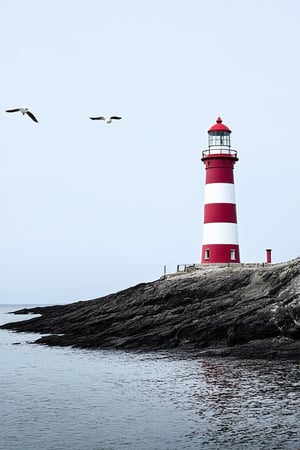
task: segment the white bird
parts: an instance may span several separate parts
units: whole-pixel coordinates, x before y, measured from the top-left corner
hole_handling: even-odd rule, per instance
[[[24,115],[27,114],[34,122],[38,123],[38,121],[34,115],[32,115],[34,114],[27,109],[29,108],[25,108],[21,107],[20,108],[16,108],[7,110],[5,111],[9,113],[16,112],[20,112]]]
[[[97,116],[95,117],[90,117],[91,120],[104,120],[107,124],[112,123],[112,120],[118,120],[122,119],[121,117],[117,116],[111,116],[107,118],[106,118],[102,116]]]

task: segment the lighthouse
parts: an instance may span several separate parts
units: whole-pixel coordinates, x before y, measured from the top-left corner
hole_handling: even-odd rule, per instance
[[[230,137],[231,131],[226,125],[222,123],[222,119],[218,117],[215,124],[208,130],[208,149],[202,152],[202,160],[205,166],[204,220],[201,264],[234,263],[239,263],[240,261],[238,238],[236,205],[235,199],[234,176],[234,166],[238,159],[236,150],[231,149]]]

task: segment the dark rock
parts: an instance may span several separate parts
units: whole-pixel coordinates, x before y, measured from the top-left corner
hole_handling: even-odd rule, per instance
[[[182,273],[165,276],[154,282],[140,284],[125,290],[98,299],[62,305],[24,309],[14,313],[31,313],[41,315],[25,321],[5,324],[1,328],[45,334],[37,342],[48,345],[71,346],[82,348],[111,348],[153,350],[158,349],[176,349],[194,351],[203,356],[227,356],[245,358],[268,358],[299,359],[300,352],[300,258],[289,262],[263,266],[238,264],[230,266],[196,266],[187,273]]]

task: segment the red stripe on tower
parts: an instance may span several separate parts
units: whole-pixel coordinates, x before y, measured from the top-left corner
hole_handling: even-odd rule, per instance
[[[204,223],[221,222],[237,223],[236,205],[231,203],[212,203],[204,205]]]
[[[237,151],[231,149],[230,138],[231,131],[227,126],[222,123],[222,119],[219,117],[216,122],[208,131],[208,149],[202,152],[202,160],[206,168],[205,189],[204,214],[204,224],[201,261],[203,264],[212,263],[239,263],[240,261],[237,226],[237,220],[234,185],[234,175],[233,171],[235,163],[238,161],[237,155]]]

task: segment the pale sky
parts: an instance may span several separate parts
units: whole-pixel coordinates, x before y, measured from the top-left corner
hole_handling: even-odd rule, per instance
[[[239,162],[235,165],[235,182],[241,262],[264,262],[266,248],[272,248],[273,262],[287,261],[300,255],[299,223],[300,147],[298,139],[300,94],[299,85],[300,2],[296,0],[213,0],[10,0],[2,3],[0,19],[1,49],[1,138],[0,189],[1,219],[0,234],[0,303],[65,303],[99,297],[139,283],[155,280],[161,276],[165,264],[168,272],[175,272],[177,264],[200,263],[203,225],[204,173],[201,152],[207,148],[207,131],[219,115],[232,131],[232,147],[238,151]],[[28,107],[39,120],[38,125],[20,113],[8,114],[4,110],[21,106]],[[121,115],[123,119],[110,125],[89,120],[89,115]]]

